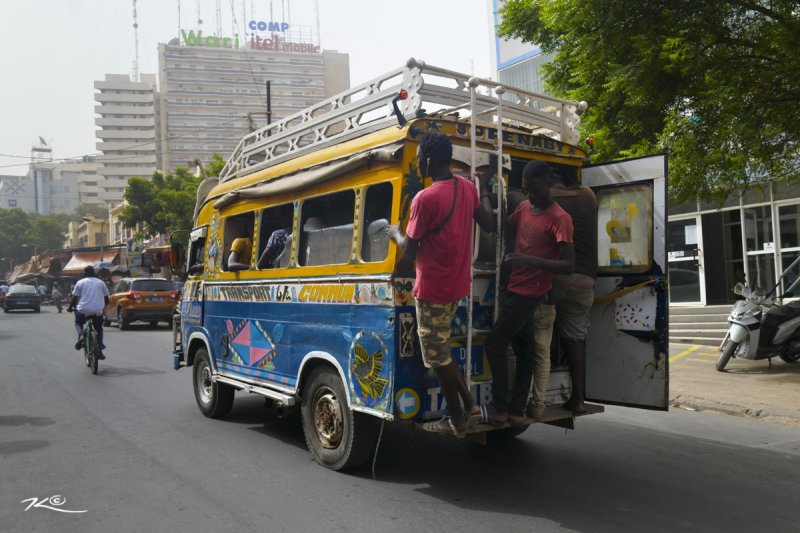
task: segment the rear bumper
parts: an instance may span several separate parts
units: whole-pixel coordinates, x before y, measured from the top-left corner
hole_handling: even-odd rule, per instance
[[[28,309],[33,310],[40,309],[41,303],[20,303],[6,300],[2,302],[3,307],[8,310]]]
[[[123,311],[126,320],[130,322],[139,320],[142,321],[168,321],[172,319],[173,309],[171,308],[167,308],[165,309],[130,309]]]

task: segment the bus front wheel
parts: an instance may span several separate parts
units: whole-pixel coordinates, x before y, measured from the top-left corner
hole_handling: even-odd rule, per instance
[[[212,369],[209,356],[205,348],[199,348],[196,353],[193,369],[193,379],[196,402],[202,413],[209,418],[224,418],[231,410],[234,398],[234,389],[228,385],[222,384],[212,380]]]
[[[309,377],[303,390],[301,408],[303,428],[307,446],[313,457],[319,464],[336,471],[345,470],[359,466],[367,461],[376,442],[378,423],[377,418],[350,410],[342,380],[332,369],[322,367],[314,370]]]

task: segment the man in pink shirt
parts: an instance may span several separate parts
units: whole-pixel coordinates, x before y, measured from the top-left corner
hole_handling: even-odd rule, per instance
[[[487,422],[494,424],[510,423],[515,426],[525,424],[524,414],[530,389],[535,353],[533,318],[537,307],[551,288],[555,274],[570,274],[574,267],[573,228],[571,218],[552,198],[550,192],[552,169],[545,161],[530,161],[523,170],[522,185],[527,197],[508,218],[508,224],[516,228],[515,251],[504,258],[512,270],[506,289],[500,299],[500,312],[484,344],[492,371],[493,403],[484,416]],[[517,358],[516,373],[510,397],[507,346],[511,343]]]
[[[424,364],[436,372],[451,416],[433,424],[432,429],[463,437],[467,428],[480,419],[480,412],[451,354],[449,340],[452,322],[460,300],[469,294],[471,281],[472,241],[473,219],[489,232],[494,222],[486,186],[482,180],[480,197],[474,185],[466,179],[451,174],[449,168],[452,157],[452,146],[448,136],[431,129],[420,137],[417,154],[420,176],[432,178],[433,184],[413,197],[405,237],[396,226],[387,227],[387,233],[404,253],[397,270],[409,269],[416,259],[416,277],[413,291],[417,314],[417,327]]]

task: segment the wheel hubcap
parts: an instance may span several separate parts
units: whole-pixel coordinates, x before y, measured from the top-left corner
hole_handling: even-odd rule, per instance
[[[315,392],[312,405],[314,425],[318,438],[323,447],[330,449],[336,448],[341,442],[343,431],[343,415],[341,405],[334,391],[327,387],[322,387]]]
[[[205,363],[201,363],[201,367],[198,373],[197,382],[197,389],[201,400],[204,404],[211,402],[212,392],[212,384],[210,368]]]

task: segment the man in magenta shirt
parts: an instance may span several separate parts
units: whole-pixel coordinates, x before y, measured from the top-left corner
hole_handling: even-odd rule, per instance
[[[468,180],[451,174],[449,168],[452,157],[452,146],[448,136],[431,129],[420,137],[417,154],[419,172],[423,178],[430,177],[434,183],[413,198],[405,237],[396,226],[387,227],[387,233],[404,253],[397,270],[409,269],[416,258],[416,277],[413,290],[417,314],[417,327],[424,365],[436,372],[451,415],[431,425],[431,429],[463,437],[468,427],[480,420],[480,412],[451,354],[449,340],[452,322],[460,300],[469,294],[471,279],[472,243],[472,225],[474,219],[488,232],[494,224],[489,195],[482,180],[480,198],[474,185]]]
[[[574,267],[573,228],[571,217],[552,199],[549,188],[553,169],[544,161],[530,161],[523,170],[522,185],[527,197],[508,218],[508,224],[516,228],[515,251],[504,258],[512,269],[508,284],[500,299],[500,312],[484,344],[492,371],[493,401],[485,416],[487,422],[497,424],[509,422],[513,425],[525,424],[524,413],[530,388],[535,354],[533,319],[536,308],[551,288],[555,274],[570,274]],[[517,357],[516,374],[510,396],[507,348],[510,342]]]

